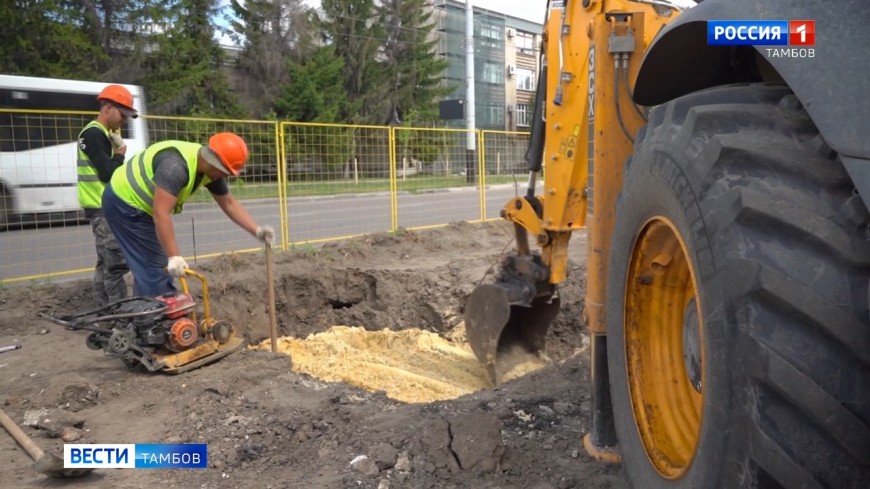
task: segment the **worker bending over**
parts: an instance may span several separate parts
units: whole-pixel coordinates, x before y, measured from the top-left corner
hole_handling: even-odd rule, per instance
[[[212,135],[207,145],[173,140],[156,143],[136,154],[115,172],[103,195],[102,205],[105,216],[121,247],[134,276],[134,295],[157,296],[176,291],[172,277],[181,277],[188,266],[182,256],[177,242],[171,215],[180,213],[184,203],[200,186],[205,186],[226,215],[239,226],[263,242],[274,241],[274,230],[270,226],[258,226],[240,202],[233,197],[225,180],[228,175],[238,176],[248,158],[248,149],[244,140],[235,134],[226,132]]]

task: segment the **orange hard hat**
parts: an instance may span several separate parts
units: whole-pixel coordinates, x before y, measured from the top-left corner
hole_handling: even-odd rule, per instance
[[[121,85],[113,84],[105,87],[97,97],[97,100],[101,102],[108,101],[113,103],[120,108],[127,117],[138,117],[137,111],[134,108],[133,97],[130,91]]]
[[[203,148],[202,154],[209,163],[228,174],[238,176],[248,159],[249,154],[247,146],[243,139],[234,133],[228,132],[214,134],[210,138],[207,147]]]

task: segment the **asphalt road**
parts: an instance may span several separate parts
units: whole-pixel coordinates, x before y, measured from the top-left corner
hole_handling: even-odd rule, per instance
[[[36,229],[12,230],[0,233],[0,280],[19,279],[23,277],[46,278],[53,280],[76,279],[89,276],[96,260],[91,229],[86,225],[44,226]],[[289,229],[289,243],[315,242],[357,235],[391,230],[391,209],[389,193],[377,193],[289,199],[287,206]],[[191,204],[186,205],[183,213],[174,217],[176,232],[183,254],[187,257],[202,258],[213,254],[257,249],[260,243],[226,218],[216,204]],[[480,219],[480,194],[476,188],[458,188],[417,194],[403,193],[398,194],[398,226],[409,228],[439,225],[461,221],[475,221]],[[280,224],[278,199],[244,200],[246,208],[258,223],[271,225],[278,229]],[[516,192],[512,185],[489,186],[486,191],[486,219],[498,218],[499,210]]]

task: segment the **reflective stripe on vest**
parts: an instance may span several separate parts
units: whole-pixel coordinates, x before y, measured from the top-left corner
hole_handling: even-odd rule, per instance
[[[164,141],[150,146],[132,157],[125,165],[124,171],[116,171],[111,180],[112,189],[117,196],[126,203],[153,216],[154,196],[155,192],[153,159],[156,154],[162,150],[172,148],[177,150],[186,162],[188,171],[188,181],[177,197],[176,204],[172,211],[173,215],[180,213],[184,203],[193,191],[197,176],[197,167],[198,151],[203,145],[180,141]],[[203,176],[202,185],[208,184],[211,180],[207,176]]]
[[[83,133],[92,127],[98,127],[105,135],[108,141],[109,134],[108,129],[95,120],[87,124],[79,134],[77,153],[77,192],[79,203],[82,208],[101,208],[101,200],[105,184],[99,180],[98,173],[89,157],[81,148]]]

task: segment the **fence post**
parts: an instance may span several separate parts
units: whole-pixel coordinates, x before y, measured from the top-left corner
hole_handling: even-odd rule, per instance
[[[391,204],[391,231],[396,232],[399,227],[398,221],[397,178],[396,131],[395,127],[388,127],[389,155],[389,168],[390,182]]]
[[[359,185],[358,159],[356,156],[353,159],[354,184]]]
[[[477,164],[479,176],[478,182],[480,199],[480,219],[483,223],[486,219],[486,180],[485,157],[486,148],[485,145],[485,131],[478,129],[476,129],[478,142],[477,147],[478,147]]]
[[[276,135],[275,141],[276,147],[278,176],[277,174],[279,215],[281,236],[281,250],[287,251],[289,244],[289,220],[287,186],[288,183],[287,172],[285,143],[284,130],[286,128],[285,123],[276,121],[274,124]]]

